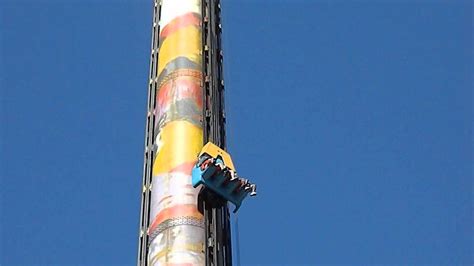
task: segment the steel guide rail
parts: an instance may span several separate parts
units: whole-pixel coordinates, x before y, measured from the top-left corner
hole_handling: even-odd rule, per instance
[[[202,19],[203,69],[203,74],[204,78],[203,87],[203,122],[204,136],[203,143],[211,142],[224,149],[226,145],[225,136],[224,86],[222,68],[221,31],[222,30],[220,18],[220,0],[202,0]],[[227,202],[219,196],[207,190],[202,190],[199,196],[199,208],[203,213],[205,221],[206,241],[205,252],[206,266],[211,266],[232,265],[230,220]]]
[[[140,221],[138,250],[137,263],[138,266],[144,266],[148,265],[148,230],[150,215],[151,189],[153,163],[155,156],[155,151],[154,128],[156,118],[154,112],[156,105],[156,92],[158,87],[157,80],[159,45],[159,24],[161,12],[161,0],[154,0],[153,5],[152,36],[151,44],[150,67],[148,91],[147,109],[145,135],[145,146],[143,172]]]

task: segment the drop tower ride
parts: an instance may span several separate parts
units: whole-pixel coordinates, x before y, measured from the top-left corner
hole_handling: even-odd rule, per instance
[[[231,235],[228,200],[239,206],[241,201],[248,193],[255,194],[255,185],[251,185],[248,180],[238,177],[228,154],[224,151],[226,147],[225,134],[224,87],[222,64],[223,57],[221,41],[220,0],[154,0],[153,6],[152,37],[145,136],[145,146],[143,172],[143,182],[140,221],[137,265],[156,265],[179,266],[204,265],[232,265]]]

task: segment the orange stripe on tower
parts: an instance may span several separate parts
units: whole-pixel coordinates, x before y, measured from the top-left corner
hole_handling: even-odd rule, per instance
[[[203,217],[201,213],[198,210],[196,205],[194,204],[187,204],[183,205],[179,205],[162,210],[156,217],[152,224],[149,228],[149,232],[153,232],[158,225],[164,221],[168,219],[171,219],[179,217],[193,217],[199,219]]]
[[[192,169],[194,167],[195,163],[194,161],[192,162],[190,162],[184,163],[173,168],[168,172],[173,173],[177,173],[175,172],[183,173],[189,175],[191,175]]]
[[[193,99],[198,107],[202,109],[202,91],[200,83],[200,80],[193,77],[185,76],[181,76],[174,79],[170,80],[161,86],[156,96],[158,104],[161,108],[165,108],[169,105],[174,101],[182,100],[188,98]]]
[[[181,28],[188,26],[193,25],[197,27],[200,27],[201,22],[201,19],[199,15],[195,13],[187,13],[174,19],[164,27],[160,34],[160,39],[163,39]]]

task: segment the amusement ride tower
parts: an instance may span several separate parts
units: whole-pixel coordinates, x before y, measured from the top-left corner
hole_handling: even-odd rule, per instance
[[[224,151],[226,147],[225,135],[224,86],[222,64],[220,5],[220,0],[154,0],[153,7],[152,38],[145,136],[145,146],[143,172],[143,181],[137,265],[158,265],[177,266],[206,265],[232,265],[231,236],[228,200],[238,205],[247,194],[255,194],[255,187],[246,180],[238,177],[228,154]]]

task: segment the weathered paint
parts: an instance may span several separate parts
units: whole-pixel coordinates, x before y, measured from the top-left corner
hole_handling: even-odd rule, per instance
[[[165,66],[170,62],[178,57],[183,56],[198,64],[202,63],[201,62],[201,58],[200,51],[202,50],[201,43],[201,29],[195,26],[187,26],[180,29],[169,35],[164,39],[160,41],[160,48],[158,62],[158,76]]]
[[[169,75],[178,70],[185,71],[190,71],[194,70],[198,73],[195,74],[199,77],[199,81],[202,74],[201,69],[201,65],[197,63],[195,63],[185,57],[177,57],[177,58],[169,62],[162,70],[159,76],[158,77],[158,83],[161,86],[162,83],[168,81],[171,77],[175,77],[173,75]]]
[[[202,112],[202,74],[201,53],[202,49],[201,36],[201,0],[162,0],[161,8],[160,29],[160,47],[158,61],[158,80],[159,88],[156,95],[156,107],[154,112],[157,117],[155,127],[155,142],[157,149],[153,170],[150,216],[151,220],[148,232],[150,241],[148,260],[150,265],[204,265],[204,238],[203,217],[197,209],[197,198],[198,190],[191,186],[191,170],[203,145]]]
[[[160,89],[157,94],[157,107],[155,111],[157,125],[165,125],[172,121],[187,121],[199,127],[202,125],[201,119],[202,115],[202,89],[200,83],[201,77],[196,77],[188,70],[178,70],[168,75],[171,77],[166,82],[161,84]]]

